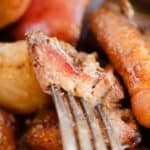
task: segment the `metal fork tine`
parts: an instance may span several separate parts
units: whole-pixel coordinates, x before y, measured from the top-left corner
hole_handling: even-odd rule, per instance
[[[107,150],[107,148],[105,144],[104,139],[102,135],[101,128],[100,130],[99,122],[98,122],[94,113],[88,105],[85,100],[81,100],[81,102],[82,104],[88,119],[89,123],[90,126],[92,131],[95,145],[96,150],[101,150],[99,149],[103,150]]]
[[[99,114],[101,117],[103,121],[106,128],[109,139],[111,146],[111,150],[122,150],[123,149],[120,142],[119,141],[115,135],[110,121],[107,115],[103,112],[101,103],[100,105],[97,106],[97,111],[98,109]]]
[[[73,95],[69,92],[65,92],[61,93],[61,92],[56,86],[52,85],[51,88],[52,95],[54,100],[59,120],[62,139],[63,145],[63,149],[66,150],[78,150],[79,147],[81,149],[79,150],[107,150],[107,147],[104,140],[100,126],[93,108],[91,108],[85,100],[81,99],[80,98],[80,103],[77,102]],[[104,112],[102,104],[101,104],[97,106],[96,105],[97,112],[98,110],[99,115],[103,122],[107,132],[111,147],[111,150],[122,150],[123,148],[121,144],[115,135],[110,121],[106,113]],[[72,118],[70,114],[72,114],[74,118],[74,121],[76,125],[78,141],[78,143],[74,132],[73,126],[73,122]],[[69,106],[65,103],[69,103]],[[93,138],[94,142],[91,142]],[[78,148],[77,144],[80,144]],[[62,94],[66,94],[64,95],[62,97]]]
[[[71,117],[69,116],[69,112],[68,112],[63,100],[60,95],[57,88],[53,85],[51,87],[52,94],[55,104],[59,120],[61,133],[63,144],[63,149],[66,150],[76,150],[78,149],[77,144],[73,130],[71,123]]]
[[[85,117],[81,109],[76,102],[76,101],[72,95],[71,93],[67,93],[68,98],[70,105],[72,109],[73,114],[75,118],[76,123],[78,132],[78,136],[80,145],[80,149],[83,150],[93,150],[92,142],[91,142],[89,130],[87,122]]]

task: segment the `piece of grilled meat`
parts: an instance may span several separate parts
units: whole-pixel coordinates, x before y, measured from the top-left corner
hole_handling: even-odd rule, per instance
[[[15,122],[15,118],[12,116],[13,115],[1,109],[0,110],[0,150],[16,150],[16,140],[15,133],[16,129]]]
[[[124,96],[122,88],[117,79],[113,73],[112,67],[107,67],[104,69],[100,67],[96,59],[94,54],[87,54],[82,52],[78,52],[70,45],[61,41],[59,41],[55,38],[49,38],[41,32],[32,32],[27,34],[27,40],[29,51],[36,74],[37,77],[44,92],[50,94],[49,88],[51,84],[55,84],[60,87],[67,91],[72,92],[74,96],[83,98],[89,102],[90,104],[95,105],[99,103],[103,103],[104,109],[107,114],[108,114],[115,132],[117,136],[120,140],[122,144],[128,145],[136,145],[140,140],[140,136],[137,130],[137,127],[133,119],[126,119],[126,121],[123,120],[125,111],[120,109],[120,105],[118,103]],[[130,113],[125,117],[129,118],[133,115]]]
[[[64,42],[59,41],[55,38],[49,38],[41,32],[31,32],[27,34],[27,40],[29,51],[36,74],[37,77],[44,92],[50,94],[49,86],[52,84],[58,85],[64,89],[71,92],[76,96],[82,97],[95,105],[98,101],[97,100],[102,98],[108,99],[105,97],[111,93],[107,91],[113,91],[114,95],[111,100],[117,102],[124,97],[123,91],[118,81],[113,74],[113,70],[110,66],[105,70],[101,68],[96,60],[96,56],[94,53],[88,55],[85,53],[79,53],[70,45]]]
[[[31,128],[29,130],[26,134],[26,142],[32,150],[62,150],[61,140],[58,123],[57,117],[56,113],[54,109],[49,109],[51,110],[46,110],[42,112],[39,113],[32,122],[31,124]]]
[[[114,67],[118,72],[124,81],[125,85],[126,85],[128,90],[131,97],[131,102],[133,111],[136,117],[140,124],[146,127],[150,128],[150,71],[150,47],[148,43],[144,39],[144,38],[137,27],[130,23],[131,22],[112,7],[107,6],[109,5],[104,4],[101,8],[94,13],[91,19],[90,25],[91,29],[97,40],[99,45],[102,46],[107,55],[112,63]]]

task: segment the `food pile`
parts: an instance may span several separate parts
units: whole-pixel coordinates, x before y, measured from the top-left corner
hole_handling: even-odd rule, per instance
[[[103,104],[104,110],[109,116],[115,134],[125,149],[142,149],[141,142],[143,142],[141,128],[150,128],[150,46],[147,40],[144,39],[149,36],[142,33],[134,17],[136,16],[131,3],[127,0],[106,0],[96,9],[90,15],[90,19],[88,19],[88,34],[82,33],[84,27],[84,22],[90,6],[93,5],[94,1],[86,0],[21,0],[1,0],[0,9],[0,44],[0,136],[0,150],[16,150],[20,149],[33,150],[61,150],[62,146],[61,135],[59,129],[59,124],[50,90],[50,86],[54,84],[60,88],[71,93],[76,97],[81,98],[94,107],[99,104]],[[105,65],[102,65],[100,56],[104,56]],[[108,146],[109,144],[104,130],[103,135]],[[95,50],[90,53],[86,52],[93,46]],[[84,44],[84,52],[80,47],[80,43]],[[81,39],[82,34],[85,34],[84,43]]]

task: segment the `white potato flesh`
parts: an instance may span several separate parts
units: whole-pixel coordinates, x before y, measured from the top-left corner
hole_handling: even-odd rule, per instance
[[[24,114],[30,113],[42,108],[43,107],[47,104],[49,97],[42,92],[40,87],[37,81],[28,55],[27,46],[25,41],[18,41],[20,42],[10,43],[0,43],[0,106],[1,106],[14,111],[15,113]]]

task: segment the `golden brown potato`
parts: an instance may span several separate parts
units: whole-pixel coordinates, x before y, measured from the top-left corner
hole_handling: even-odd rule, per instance
[[[27,8],[29,3],[32,0],[0,0],[0,29],[12,23],[13,23],[21,17],[24,13]]]
[[[54,109],[50,109],[40,113],[40,114],[36,116],[34,120],[33,120],[31,124],[31,128],[29,130],[26,135],[26,142],[32,149],[33,150],[62,150],[61,139],[59,130],[57,117],[55,112]]]
[[[15,137],[16,125],[14,117],[9,113],[4,111],[1,108],[0,110],[0,150],[16,150],[16,139]]]
[[[48,96],[42,93],[42,92],[36,79],[29,59],[26,45],[25,41],[18,41],[20,42],[12,43],[0,43],[0,106],[2,106],[15,111],[17,113],[30,113],[34,111],[43,107],[48,101]]]

